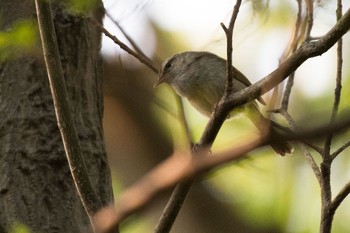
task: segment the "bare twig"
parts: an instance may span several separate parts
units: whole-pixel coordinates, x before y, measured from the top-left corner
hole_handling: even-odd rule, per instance
[[[313,1],[311,0],[306,0],[307,17],[307,27],[306,31],[305,40],[308,41],[311,39],[311,32],[313,25],[313,20],[314,20],[313,16],[314,10]]]
[[[342,189],[336,196],[332,202],[330,208],[332,214],[334,215],[334,214],[336,210],[340,205],[345,198],[350,194],[350,182],[346,184]]]
[[[331,156],[330,149],[331,151],[331,144],[333,136],[333,133],[330,133],[326,138],[324,145],[324,153],[322,153],[323,159],[321,165],[322,181],[320,185],[321,187],[321,216],[320,233],[326,233],[331,232],[332,224],[335,212],[340,203],[345,196],[336,196],[340,198],[335,199],[336,201],[332,203],[331,174],[331,166],[332,162],[335,157]],[[342,38],[339,38],[338,42],[337,51],[337,63],[336,86],[334,96],[335,96],[334,100],[332,113],[330,121],[330,124],[334,123],[337,117],[341,94],[342,70]],[[342,19],[342,1],[338,0],[337,9],[336,13],[338,22]],[[346,186],[345,189],[344,193],[346,193]]]
[[[108,37],[114,41],[114,42],[120,46],[120,48],[127,52],[134,57],[144,64],[152,70],[158,74],[159,66],[146,56],[144,56],[134,51],[130,48],[124,43],[117,38],[117,37],[113,35],[107,30],[99,23],[94,19],[93,18],[89,18],[90,21],[103,33]]]
[[[51,10],[51,5],[50,1],[44,0],[35,0],[36,9],[39,27],[45,62],[56,115],[58,127],[60,131],[69,167],[79,196],[93,226],[93,216],[98,210],[102,208],[102,204],[91,184],[83,157],[74,121],[71,112],[70,105],[64,81],[64,77],[57,44],[56,35],[53,22]]]
[[[320,169],[312,156],[310,152],[307,148],[305,143],[301,142],[298,143],[306,159],[306,160],[312,169],[319,183],[321,183],[321,174]],[[280,109],[280,114],[285,117],[289,125],[293,131],[297,131],[297,127],[295,122],[287,111],[286,109]]]
[[[302,4],[301,0],[298,0],[298,12],[294,31],[293,38],[290,44],[291,46],[286,51],[280,60],[280,63],[284,61],[287,56],[291,53],[294,53],[298,46],[299,42],[300,26],[302,18]],[[291,94],[292,88],[294,84],[294,80],[295,72],[294,72],[289,76],[282,99],[281,108],[287,111],[288,109],[289,103],[289,99]]]
[[[142,56],[146,57],[146,56],[142,50],[137,44],[129,35],[119,23],[119,22],[112,17],[107,10],[105,13],[111,21],[115,24],[125,37],[130,43],[133,48],[134,48],[137,53],[142,55]]]
[[[233,31],[236,19],[238,15],[240,6],[241,4],[241,0],[237,0],[235,5],[233,11],[228,28],[222,23],[220,24],[224,31],[226,35],[227,41],[227,54],[226,69],[227,75],[226,88],[226,92],[224,93],[228,94],[232,93],[233,89],[233,76],[234,78],[232,63],[233,40]]]
[[[168,201],[166,207],[165,207],[156,227],[154,232],[157,233],[163,233],[170,232],[170,231],[183,204],[195,180],[194,179],[191,179],[184,181],[181,183],[177,184]]]
[[[322,148],[319,146],[309,142],[305,141],[303,141],[303,143],[314,150],[318,153],[320,154],[323,153],[323,148]]]
[[[176,186],[163,211],[163,213],[160,218],[154,232],[156,233],[169,232],[171,229],[186,197],[194,181],[195,180],[187,180]],[[179,117],[186,135],[188,147],[189,146],[192,148],[194,146],[192,137],[187,120],[185,114],[183,103],[182,99],[178,96],[175,96],[180,113]]]
[[[331,118],[331,122],[334,122],[337,116],[339,106],[340,102],[342,85],[342,77],[343,57],[343,42],[342,38],[340,38],[337,44],[337,60],[336,87],[334,91],[334,97],[335,95],[334,101],[332,114]],[[338,0],[337,17],[337,21],[338,19],[339,21],[342,16],[342,6],[341,1]],[[328,139],[329,147],[332,139],[332,135],[329,135]],[[332,157],[333,160],[338,154],[334,154],[330,156]]]
[[[348,115],[340,119],[341,118],[338,119],[334,122],[330,124],[322,125],[319,127],[314,128],[310,130],[311,129],[301,129],[297,131],[291,132],[283,132],[279,133],[279,137],[283,138],[285,140],[301,140],[310,139],[321,138],[329,134],[339,133],[345,130],[350,127],[350,119],[345,118],[350,116]],[[301,122],[300,125],[304,124],[305,125],[306,123]]]
[[[331,154],[332,159],[336,158],[339,154],[349,147],[350,147],[350,141],[347,142]]]

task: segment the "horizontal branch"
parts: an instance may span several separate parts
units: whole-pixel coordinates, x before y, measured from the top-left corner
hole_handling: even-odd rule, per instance
[[[297,130],[293,132],[282,132],[277,135],[279,137],[284,140],[291,141],[297,140],[312,139],[319,138],[331,133],[331,134],[336,133],[340,133],[350,127],[350,115],[347,114],[338,119],[332,123],[309,129]],[[301,121],[300,125],[306,125],[306,123]],[[273,137],[272,140],[274,140]]]

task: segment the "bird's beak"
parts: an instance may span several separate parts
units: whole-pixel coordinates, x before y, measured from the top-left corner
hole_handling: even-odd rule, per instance
[[[154,88],[163,83],[166,81],[165,78],[165,76],[163,76],[159,78],[157,82],[153,85]]]

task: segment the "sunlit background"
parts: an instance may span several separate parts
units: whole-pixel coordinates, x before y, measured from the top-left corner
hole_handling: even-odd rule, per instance
[[[315,176],[302,155],[297,145],[292,156],[279,157],[268,147],[251,152],[249,159],[240,162],[226,165],[205,176],[194,189],[181,212],[172,232],[289,232],[298,233],[318,232],[320,218],[320,192]],[[106,78],[105,83],[105,131],[106,145],[111,162],[116,196],[123,189],[130,185],[170,154],[174,147],[184,147],[185,135],[176,117],[177,109],[173,93],[164,85],[153,90],[152,86],[158,76],[117,46],[109,39],[104,36],[102,50],[105,61]],[[187,50],[207,50],[225,58],[226,50],[226,39],[220,23],[228,24],[235,1],[231,0],[216,1],[212,0],[105,0],[104,4],[107,11],[133,39],[145,53],[159,63],[175,53]],[[252,3],[260,1],[243,1],[234,32],[233,64],[245,74],[253,83],[262,78],[276,68],[293,32],[297,10],[296,0],[270,0],[267,6]],[[308,119],[308,126],[323,122],[328,122],[333,103],[336,71],[336,53],[333,47],[328,53],[305,62],[296,72],[295,84],[291,97],[290,113],[296,119]],[[122,227],[122,232],[152,232],[155,225],[167,200],[167,193],[141,213],[130,218]],[[223,150],[238,142],[248,129],[253,127],[246,118],[240,117],[225,123],[215,142],[213,150]],[[319,1],[323,3],[316,8],[312,37],[321,36],[331,28],[336,21],[334,12],[336,8],[334,1]],[[334,163],[332,176],[333,192],[335,195],[350,178],[349,151],[345,151]],[[341,110],[349,108],[349,34],[344,39],[344,62],[343,73],[344,77]],[[190,105],[185,102],[186,112],[194,138],[198,141],[208,120],[196,112]],[[346,199],[335,215],[334,232],[350,232],[348,221],[350,217],[350,201]],[[118,28],[106,16],[104,24],[106,28],[128,44]],[[342,133],[333,143],[334,150],[343,144],[349,137],[349,133]],[[344,10],[350,6],[350,1],[344,1]],[[315,158],[319,161],[319,155],[314,153]],[[213,213],[214,218],[206,217]],[[237,229],[229,228],[236,225]],[[300,129],[306,125],[299,125]]]

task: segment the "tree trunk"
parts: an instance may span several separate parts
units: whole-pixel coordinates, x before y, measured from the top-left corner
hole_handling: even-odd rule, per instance
[[[56,120],[55,114],[41,48],[38,48],[37,54],[27,55],[20,55],[13,59],[0,63],[0,231],[7,231],[16,223],[24,224],[33,232],[91,232],[90,222],[78,196],[69,170]],[[99,53],[101,34],[84,19],[67,14],[62,7],[56,5],[53,9],[53,13],[66,86],[71,103],[72,112],[78,132],[80,143],[92,183],[103,204],[106,205],[113,201],[110,174],[103,142],[102,117],[103,109],[101,82],[101,63]],[[35,12],[34,1],[28,0],[0,0],[0,8],[1,16],[0,31],[9,30],[16,21],[23,19],[35,19]]]

